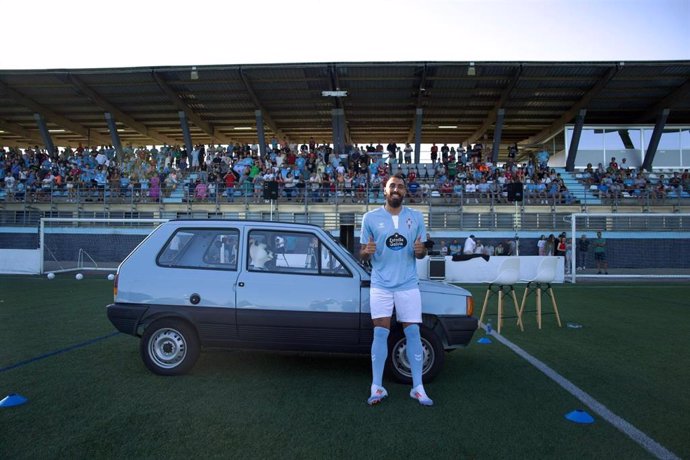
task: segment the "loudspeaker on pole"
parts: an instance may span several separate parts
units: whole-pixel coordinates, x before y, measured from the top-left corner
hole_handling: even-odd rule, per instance
[[[268,181],[263,183],[263,200],[278,200],[278,181]]]
[[[519,182],[511,183],[506,184],[507,198],[509,202],[519,202],[523,201],[523,184]]]

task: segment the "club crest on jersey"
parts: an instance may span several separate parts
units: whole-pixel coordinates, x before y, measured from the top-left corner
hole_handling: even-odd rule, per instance
[[[402,249],[407,246],[407,239],[402,235],[396,232],[396,233],[386,238],[386,245],[390,250],[398,251]]]

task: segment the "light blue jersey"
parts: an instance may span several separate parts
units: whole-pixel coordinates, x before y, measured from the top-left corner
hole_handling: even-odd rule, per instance
[[[426,231],[422,214],[412,209],[404,207],[398,217],[397,227],[394,222],[394,217],[383,206],[365,214],[363,218],[360,239],[362,245],[367,244],[372,236],[377,244],[376,252],[372,257],[371,262],[373,267],[371,285],[373,287],[396,291],[413,289],[418,287],[418,280],[414,250],[414,241],[420,237],[422,242],[426,241]]]

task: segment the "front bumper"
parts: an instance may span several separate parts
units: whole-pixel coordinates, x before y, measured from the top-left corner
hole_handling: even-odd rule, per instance
[[[444,330],[447,341],[445,345],[449,348],[454,348],[468,345],[478,327],[478,321],[476,317],[461,315],[463,316],[438,316],[439,322]]]

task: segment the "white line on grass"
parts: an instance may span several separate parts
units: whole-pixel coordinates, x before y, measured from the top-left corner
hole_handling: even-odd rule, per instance
[[[589,408],[659,459],[680,460],[678,456],[673,453],[625,420],[614,413],[601,403],[544,363],[504,337],[493,331],[492,336],[535,367],[558,384],[567,391],[589,407]]]

